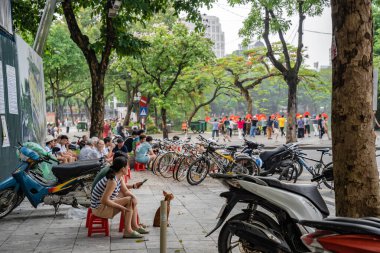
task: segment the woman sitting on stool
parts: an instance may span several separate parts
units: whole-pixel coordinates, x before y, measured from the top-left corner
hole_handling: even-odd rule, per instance
[[[137,201],[135,196],[128,190],[124,181],[124,176],[127,172],[127,167],[128,161],[126,157],[117,157],[113,162],[113,164],[110,168],[105,177],[104,177],[98,182],[96,184],[92,192],[91,203],[92,213],[96,216],[103,218],[113,218],[118,212],[123,212],[125,220],[124,222],[125,228],[123,238],[142,238],[144,234],[150,233],[149,232],[137,224]]]
[[[142,134],[141,136],[140,134],[140,143],[136,148],[136,161],[139,163],[147,164],[150,160],[155,158],[156,156],[153,151],[152,148],[151,144],[150,144],[152,141],[153,140],[151,136],[146,136]]]

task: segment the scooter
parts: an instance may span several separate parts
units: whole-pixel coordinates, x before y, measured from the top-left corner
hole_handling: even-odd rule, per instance
[[[48,152],[38,154],[30,149],[21,145],[18,149],[21,162],[11,176],[0,183],[0,219],[12,212],[12,210],[20,204],[26,196],[35,209],[41,203],[48,205],[52,205],[55,209],[56,214],[61,204],[66,204],[77,208],[79,204],[87,207],[90,205],[91,189],[91,185],[94,178],[97,173],[102,167],[102,163],[98,160],[81,161],[73,163],[53,165],[51,170],[57,179],[56,181],[48,181],[39,172],[38,167],[44,162],[51,164],[58,162],[52,154]]]
[[[301,238],[304,244],[308,247],[311,252],[350,253],[376,253],[380,252],[380,219],[372,217],[358,219],[338,217],[336,218],[328,218],[321,221],[300,221],[299,223],[305,226],[316,228],[316,231],[302,236]]]
[[[308,233],[313,232],[313,230],[299,224],[299,220],[309,220],[320,221],[329,215],[329,211],[323,199],[316,186],[312,185],[296,185],[283,183],[277,179],[266,177],[260,177],[245,175],[234,175],[218,174],[216,173],[209,176],[218,180],[230,190],[219,195],[226,198],[226,204],[223,205],[217,217],[219,220],[214,229],[206,235],[207,237],[223,225],[218,238],[218,249],[219,253],[233,252],[259,252],[263,253],[282,252],[294,253],[310,251],[301,241],[301,236]],[[225,221],[237,203],[246,203],[247,207],[242,210],[242,212],[232,217],[227,221]]]

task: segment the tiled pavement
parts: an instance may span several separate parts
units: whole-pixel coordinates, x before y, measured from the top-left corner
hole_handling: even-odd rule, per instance
[[[112,220],[111,231],[111,236],[95,235],[91,238],[87,237],[87,231],[85,227],[85,220],[75,220],[64,217],[70,207],[63,205],[55,218],[54,209],[49,206],[40,206],[35,210],[26,200],[8,216],[0,221],[0,252],[77,252],[81,253],[90,252],[125,252],[148,253],[159,252],[160,229],[152,227],[154,215],[163,198],[162,189],[173,193],[176,197],[172,202],[169,221],[171,226],[167,230],[167,240],[168,252],[186,252],[190,253],[209,252],[217,252],[217,243],[218,231],[206,238],[205,234],[216,225],[216,217],[224,201],[218,194],[225,190],[220,183],[208,177],[200,186],[189,186],[186,181],[180,183],[171,179],[166,179],[154,175],[150,172],[133,172],[132,183],[145,178],[149,179],[140,190],[134,190],[139,202],[138,206],[141,220],[145,224],[149,225],[150,234],[146,236],[144,240],[124,239],[118,231],[119,215]],[[322,194],[326,197],[327,203],[333,203],[333,192],[326,190],[322,190]],[[334,206],[328,205],[333,214]],[[235,213],[239,212],[240,208],[235,208]],[[307,178],[303,178],[304,182],[307,182]]]

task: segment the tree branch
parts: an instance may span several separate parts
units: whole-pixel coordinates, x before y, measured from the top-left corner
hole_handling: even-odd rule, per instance
[[[270,21],[269,15],[269,11],[266,7],[265,10],[264,29],[263,38],[267,48],[267,55],[270,60],[275,67],[283,74],[288,70],[275,58],[273,50],[271,43],[269,39]]]
[[[180,64],[179,63],[178,68],[174,78],[167,89],[164,91],[163,95],[165,96],[169,95],[168,94],[175,84],[178,78],[181,73],[184,66],[187,62],[185,59],[186,59],[187,55],[187,53],[185,53],[182,57]]]
[[[274,76],[279,76],[282,74],[278,73],[273,73],[257,78],[250,84],[244,87],[245,89],[249,89],[248,90],[253,88],[259,84],[266,79]]]
[[[106,14],[106,29],[104,29],[108,32],[106,37],[106,41],[104,49],[102,53],[102,56],[100,64],[100,70],[102,71],[102,75],[104,75],[106,70],[109,63],[109,58],[112,50],[113,44],[116,39],[115,31],[114,28],[112,18],[108,17],[108,12],[112,5],[110,1],[106,2],[104,10]]]
[[[291,68],[290,58],[288,50],[287,44],[283,35],[281,28],[279,28],[278,31],[279,37],[282,44],[284,57],[285,57],[285,62],[288,70],[292,69]],[[269,12],[273,20],[277,20],[277,19],[273,11],[274,10],[269,10]]]
[[[299,19],[298,36],[298,40],[297,57],[295,67],[294,67],[297,73],[298,73],[299,70],[301,66],[303,58],[302,56],[303,40],[303,22],[305,18],[305,17],[303,13],[303,1],[298,1],[299,7],[298,5]]]

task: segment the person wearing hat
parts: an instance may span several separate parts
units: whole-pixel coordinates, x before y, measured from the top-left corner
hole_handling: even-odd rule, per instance
[[[114,153],[118,152],[119,151],[125,153],[127,156],[128,151],[127,147],[124,144],[124,140],[120,138],[119,137],[116,141],[116,145],[112,151]]]
[[[56,145],[56,139],[52,136],[50,135],[46,137],[45,142],[45,150],[52,153],[53,151],[53,149]],[[61,163],[67,163],[68,161],[68,159],[57,154],[54,154]]]

